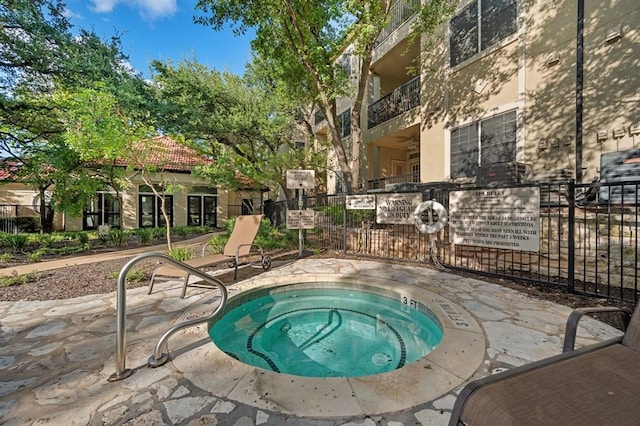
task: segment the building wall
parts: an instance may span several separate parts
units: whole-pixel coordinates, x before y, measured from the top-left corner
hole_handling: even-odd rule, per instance
[[[212,186],[203,180],[195,178],[189,174],[179,173],[165,173],[153,177],[156,182],[168,181],[175,185],[175,190],[172,195],[174,199],[174,226],[187,226],[187,197],[192,186]],[[145,185],[144,181],[138,176],[134,176],[122,195],[123,201],[121,211],[124,229],[136,229],[140,226],[138,220],[139,202],[138,191],[139,185]],[[239,206],[243,198],[251,198],[255,208],[261,208],[261,200],[260,193],[246,191],[238,192],[223,190],[218,190],[217,215],[219,228],[224,226],[225,221],[230,217],[229,210],[230,206]],[[24,184],[11,182],[0,186],[0,204],[20,205],[33,206],[36,199],[37,193]],[[55,214],[54,225],[56,230],[79,231],[83,229],[83,216],[74,217],[69,215]],[[34,208],[33,214],[38,214]]]
[[[544,0],[518,0],[518,30],[492,47],[453,67],[449,66],[448,25],[440,35],[441,43],[421,52],[421,107],[418,113],[420,144],[421,178],[423,182],[450,180],[450,137],[452,128],[513,109],[517,110],[517,134],[516,161],[530,164],[534,177],[544,178],[551,172],[567,170],[574,176],[576,161],[576,61],[577,2],[573,0],[548,1]],[[582,148],[583,182],[598,177],[601,153],[640,147],[640,134],[632,134],[629,127],[640,124],[640,9],[637,0],[619,0],[608,2],[585,0],[584,41],[583,134]],[[394,134],[401,135],[417,122],[406,114],[363,132],[369,164],[362,166],[368,179],[389,175],[391,161],[403,155],[402,149],[393,147],[392,138]],[[383,51],[374,53],[373,69],[400,38],[400,32],[379,47]],[[622,35],[607,41],[607,36],[618,31]],[[614,137],[614,129],[622,129],[619,137]],[[366,120],[361,124],[366,130]]]

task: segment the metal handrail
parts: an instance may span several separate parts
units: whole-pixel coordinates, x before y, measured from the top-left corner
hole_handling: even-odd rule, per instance
[[[210,315],[176,324],[162,335],[155,346],[154,353],[148,360],[148,365],[152,367],[160,366],[167,362],[169,358],[168,353],[163,353],[169,337],[178,331],[192,326],[210,321],[224,310],[228,297],[226,286],[221,281],[164,254],[153,252],[138,255],[125,264],[119,274],[117,284],[117,301],[116,308],[117,312],[116,335],[116,372],[107,379],[111,382],[122,380],[132,375],[132,370],[126,368],[126,332],[125,328],[126,318],[126,277],[130,269],[137,263],[145,259],[154,258],[160,258],[165,262],[190,273],[217,287],[221,294],[220,303]]]

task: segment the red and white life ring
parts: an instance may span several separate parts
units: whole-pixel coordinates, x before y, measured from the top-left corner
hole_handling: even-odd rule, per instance
[[[443,205],[434,200],[427,200],[418,205],[413,214],[414,221],[416,226],[420,232],[428,234],[435,234],[444,228],[448,220],[448,216],[446,210]],[[423,219],[424,213],[427,213],[427,223]],[[434,217],[438,218],[434,221]]]

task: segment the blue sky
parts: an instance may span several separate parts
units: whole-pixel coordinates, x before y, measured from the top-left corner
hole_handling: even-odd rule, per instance
[[[75,28],[83,28],[94,31],[105,40],[120,33],[123,51],[129,58],[130,64],[147,78],[150,74],[148,65],[151,60],[157,59],[165,61],[169,59],[176,63],[185,58],[195,59],[208,67],[221,71],[229,71],[239,75],[243,75],[245,65],[250,59],[250,47],[251,35],[241,36],[234,36],[230,30],[216,32],[209,27],[193,23],[192,17],[196,12],[194,8],[196,0],[66,0],[68,17]]]

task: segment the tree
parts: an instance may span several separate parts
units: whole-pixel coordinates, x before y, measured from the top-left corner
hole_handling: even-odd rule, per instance
[[[21,181],[32,185],[40,194],[42,226],[45,231],[51,229],[44,215],[45,191],[53,191],[50,203],[57,210],[78,214],[90,198],[95,196],[95,189],[110,175],[106,168],[97,169],[88,166],[75,151],[69,148],[64,137],[65,127],[61,117],[65,107],[58,104],[54,93],[71,93],[100,81],[118,100],[120,106],[131,116],[143,116],[145,109],[140,106],[149,99],[150,92],[141,77],[126,67],[126,57],[122,54],[118,36],[106,42],[93,33],[81,29],[75,36],[71,31],[71,26],[64,16],[64,4],[57,0],[1,0],[0,5],[0,113],[0,153],[21,164],[19,176]]]
[[[184,135],[198,151],[215,159],[215,165],[199,166],[194,172],[221,187],[236,190],[249,186],[284,187],[284,169],[318,163],[318,153],[311,148],[302,150],[296,143],[296,115],[277,87],[263,78],[267,73],[261,73],[258,65],[253,65],[245,78],[229,73],[210,70],[193,60],[185,60],[175,66],[171,63],[153,62],[154,76],[159,95],[159,122],[164,131]]]
[[[362,138],[360,119],[372,55],[376,40],[390,19],[390,12],[393,0],[371,0],[357,1],[347,0],[301,1],[285,0],[199,0],[195,8],[204,14],[196,17],[195,21],[218,30],[228,23],[232,24],[236,32],[242,33],[251,28],[255,29],[256,37],[251,46],[259,54],[280,61],[284,70],[289,70],[283,76],[290,80],[290,88],[300,82],[305,88],[305,83],[312,82],[312,86],[308,87],[322,109],[327,120],[331,141],[349,191],[356,191],[359,185],[360,161]],[[420,25],[416,26],[416,33],[432,33],[446,20],[457,2],[450,0],[430,0],[419,8]],[[336,101],[340,96],[352,96],[351,135],[352,146],[350,152],[343,143],[339,130]],[[350,77],[336,61],[346,50],[348,46],[359,59],[359,69],[355,81],[350,82]]]

